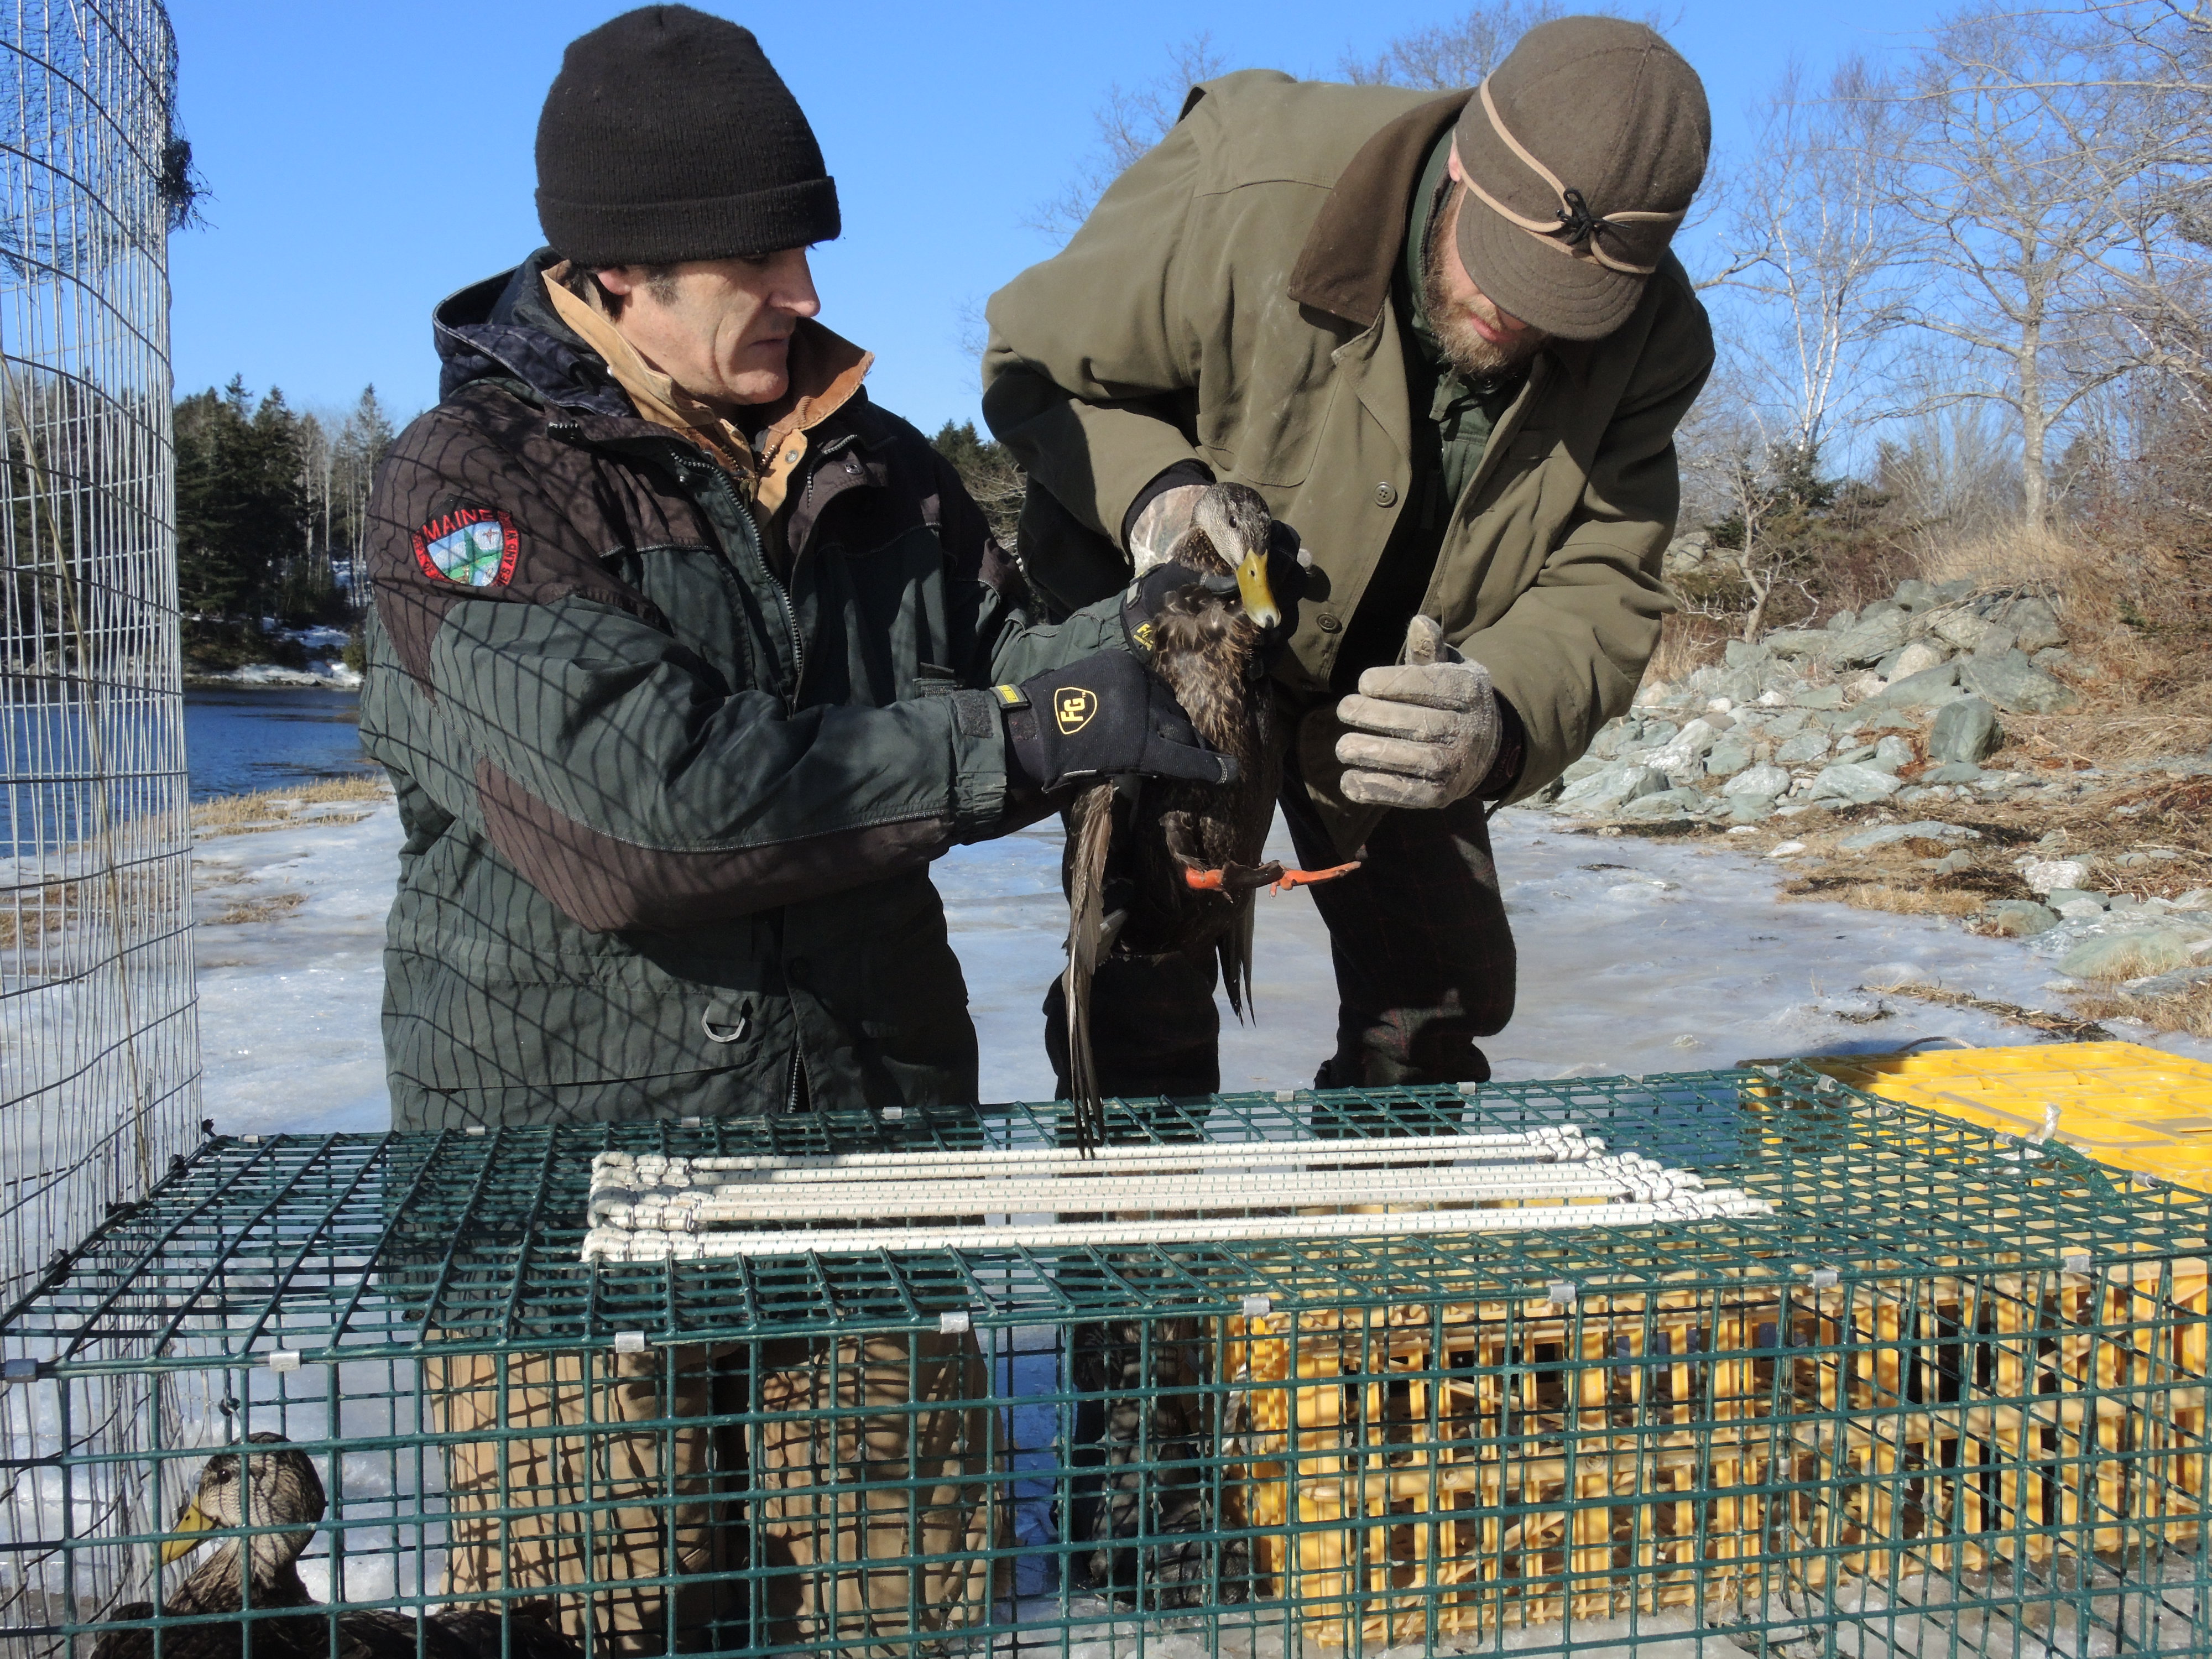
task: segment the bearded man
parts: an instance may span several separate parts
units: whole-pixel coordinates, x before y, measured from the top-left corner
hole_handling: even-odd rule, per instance
[[[1502,1030],[1514,1006],[1515,954],[1486,829],[1487,811],[1548,785],[1631,701],[1671,605],[1659,575],[1680,499],[1674,435],[1713,362],[1708,319],[1668,246],[1705,173],[1711,119],[1697,74],[1649,27],[1607,17],[1567,17],[1533,29],[1479,89],[1442,95],[1244,72],[1194,88],[1174,130],[1109,189],[1066,249],[994,295],[984,373],[986,418],[1029,472],[1019,552],[1031,583],[1068,611],[1130,582],[1170,547],[1208,480],[1250,484],[1301,537],[1312,564],[1300,623],[1273,672],[1291,741],[1280,804],[1302,864],[1320,868],[1366,850],[1361,871],[1314,891],[1331,936],[1340,1003],[1336,1045],[1316,1078],[1322,1088],[1486,1079],[1490,1067],[1475,1040]],[[1123,957],[1103,964],[1093,986],[1093,1044],[1106,1093],[1194,1095],[1219,1086],[1212,961]],[[1048,1043],[1066,1085],[1064,1013],[1048,995]]]

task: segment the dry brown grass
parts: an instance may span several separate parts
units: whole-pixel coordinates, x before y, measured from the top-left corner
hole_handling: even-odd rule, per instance
[[[219,798],[194,805],[191,812],[195,834],[203,838],[263,832],[293,826],[308,809],[353,802],[379,802],[390,797],[389,787],[380,776],[326,780],[297,788],[264,791]],[[367,812],[345,813],[313,812],[313,822],[334,825],[358,823],[370,815]]]
[[[50,936],[62,933],[82,908],[79,883],[48,883],[35,890],[15,896],[7,909],[0,909],[0,951],[34,945]]]
[[[2102,556],[2092,543],[2021,523],[1963,539],[1929,543],[1920,552],[1919,562],[1924,579],[1936,584],[1966,579],[1982,587],[2012,586],[2031,582],[2063,587],[2075,582],[2085,569],[2101,562]]]
[[[1843,902],[1851,908],[1910,915],[1932,915],[1959,918],[1979,915],[1988,902],[1983,896],[1972,893],[1936,890],[1928,888],[1902,887],[1881,882],[1856,884],[1843,892]]]
[[[2073,997],[2075,1007],[2085,1018],[2100,1020],[2124,1018],[2145,1022],[2157,1033],[2178,1032],[2212,1039],[2212,981],[2175,994],[2161,996],[2132,996],[2118,992],[2082,993]]]
[[[214,926],[240,926],[270,922],[283,919],[297,910],[306,902],[306,894],[296,892],[282,892],[242,898],[234,902],[209,924]]]
[[[1873,994],[1905,996],[1943,1006],[1969,1008],[2056,1036],[2075,1041],[2112,1041],[2114,1035],[2090,1018],[2079,1018],[1978,996],[1928,982],[1906,981],[1859,988]]]
[[[1722,619],[1686,613],[1675,613],[1663,618],[1660,643],[1648,666],[1642,684],[1678,683],[1696,669],[1723,659],[1727,641],[1736,635]]]

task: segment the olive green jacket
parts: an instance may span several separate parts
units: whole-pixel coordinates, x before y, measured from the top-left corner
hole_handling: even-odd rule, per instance
[[[1306,715],[1298,742],[1308,782],[1344,840],[1365,833],[1338,797],[1328,685],[1337,649],[1412,489],[1407,354],[1414,349],[1390,295],[1419,168],[1468,95],[1295,82],[1273,71],[1246,71],[1199,87],[1171,133],[1115,183],[1062,253],[1024,272],[991,299],[984,376],[986,418],[1030,474],[1021,554],[1036,581],[1062,601],[1084,603],[1122,578],[1117,542],[1127,507],[1152,478],[1190,459],[1260,491],[1277,515],[1297,529],[1319,571],[1278,678]],[[1672,604],[1659,574],[1680,498],[1674,432],[1704,384],[1714,357],[1707,317],[1679,264],[1668,259],[1627,324],[1600,342],[1552,342],[1492,435],[1481,465],[1450,517],[1423,605],[1467,655],[1485,664],[1525,726],[1527,753],[1516,797],[1550,782],[1631,700]]]

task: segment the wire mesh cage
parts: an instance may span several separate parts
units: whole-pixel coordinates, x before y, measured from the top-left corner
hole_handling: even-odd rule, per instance
[[[0,1296],[21,1295],[58,1245],[88,1234],[107,1205],[143,1193],[196,1137],[198,1059],[189,934],[189,820],[184,766],[173,516],[167,238],[185,164],[173,133],[173,46],[165,12],[143,0],[95,6],[14,0],[0,9]]]
[[[2212,1652],[2205,1527],[2207,1199],[1787,1070],[1115,1106],[1115,1143],[1091,1161],[1063,1152],[1051,1107],[368,1137],[220,1139],[57,1265],[0,1325],[12,1468],[0,1543],[21,1585],[0,1638],[23,1656],[475,1656],[1047,1653],[1057,1659],[1452,1652],[1839,1655]],[[116,1376],[152,1376],[204,1408],[148,1415],[143,1445],[119,1456],[81,1439],[82,1403]],[[84,1497],[127,1480],[143,1496],[126,1515]]]
[[[88,1236],[111,1206],[145,1193],[194,1142],[198,1069],[189,934],[188,817],[183,757],[173,501],[167,234],[189,192],[186,151],[173,133],[174,52],[165,12],[146,0],[11,0],[0,9],[0,1305],[27,1294],[58,1248]],[[142,1527],[139,1454],[174,1441],[174,1390],[144,1371],[84,1380],[71,1398],[69,1443],[83,1464],[73,1480],[74,1526],[111,1532]],[[44,1617],[38,1580],[0,1562],[0,1620]],[[20,1494],[27,1443],[9,1443],[10,1491]]]

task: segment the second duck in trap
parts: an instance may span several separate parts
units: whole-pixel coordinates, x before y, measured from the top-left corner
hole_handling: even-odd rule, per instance
[[[1272,520],[1260,495],[1242,484],[1215,484],[1199,499],[1189,527],[1167,554],[1167,562],[1193,572],[1193,581],[1168,592],[1139,635],[1152,671],[1165,682],[1206,743],[1238,763],[1237,781],[1220,787],[1127,777],[1093,786],[1073,803],[1064,858],[1071,918],[1064,982],[1075,1141],[1085,1150],[1104,1140],[1103,1106],[1091,1042],[1091,989],[1098,963],[1106,957],[1214,954],[1233,1010],[1243,1018],[1250,994],[1255,890],[1324,879],[1354,866],[1309,874],[1263,858],[1281,775],[1281,744],[1262,652],[1266,632],[1282,620],[1267,569]]]

